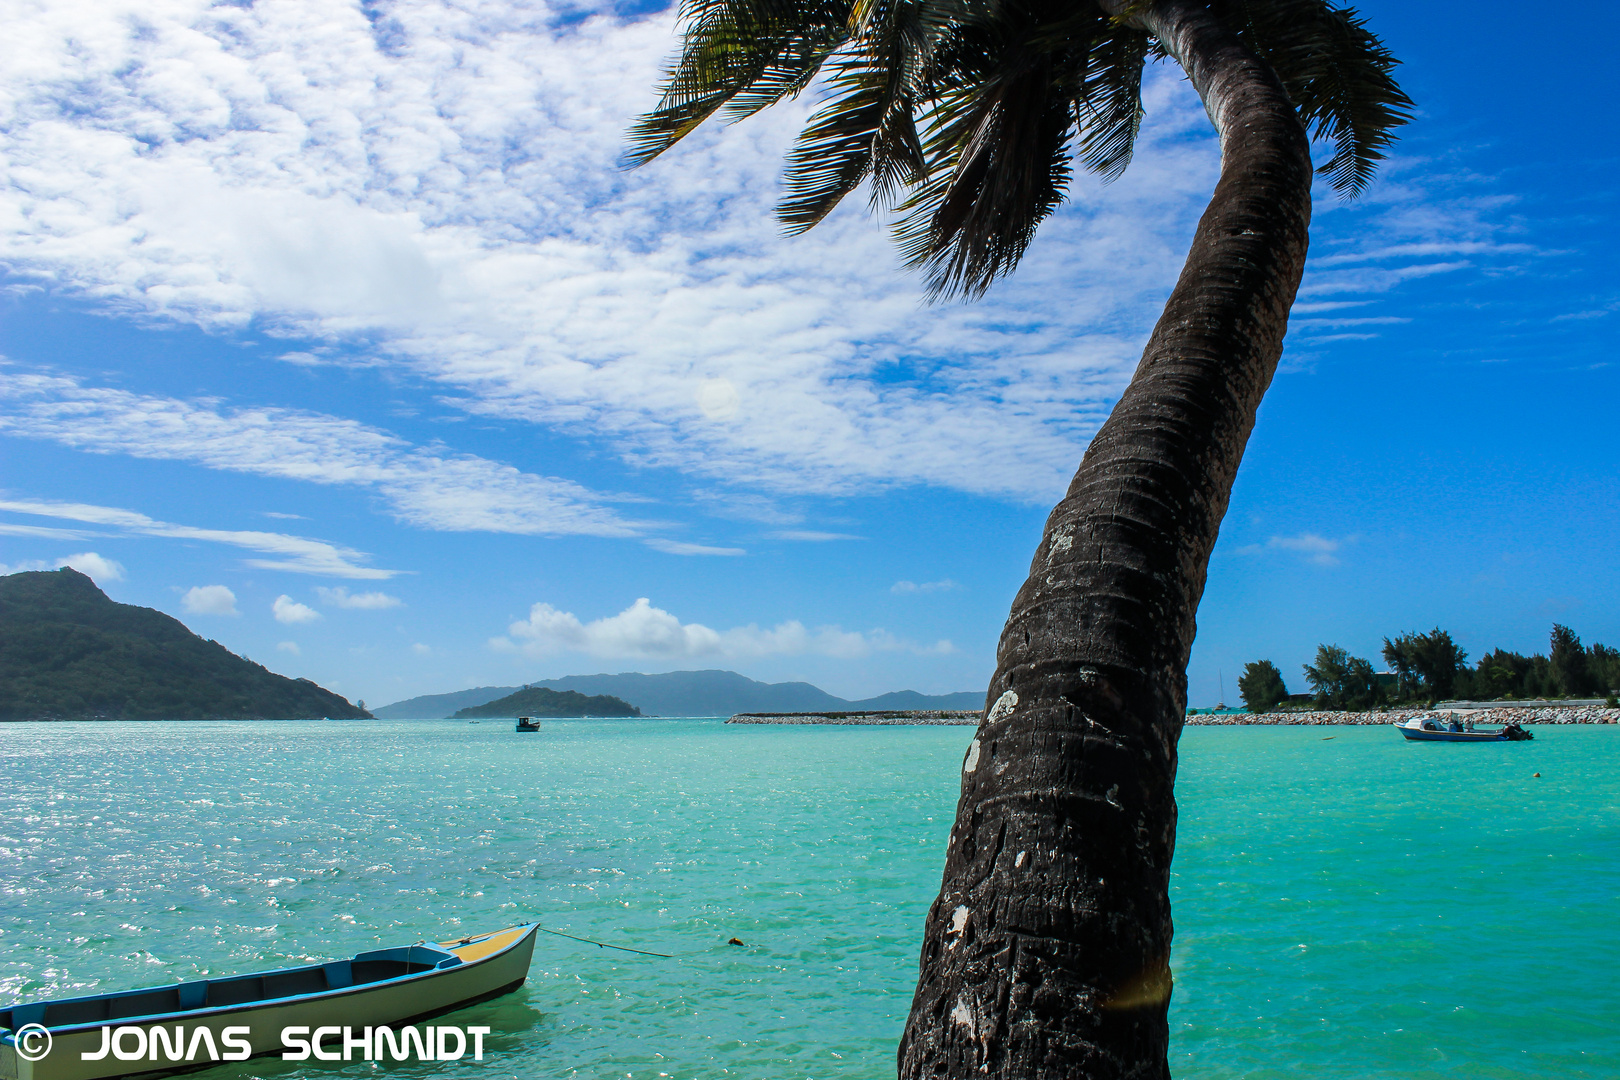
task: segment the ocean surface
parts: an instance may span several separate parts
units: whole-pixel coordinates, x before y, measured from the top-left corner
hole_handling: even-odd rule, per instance
[[[506,723],[402,722],[0,724],[0,1004],[289,965],[536,919],[550,929],[674,957],[639,956],[542,935],[526,988],[440,1022],[492,1027],[483,1063],[297,1064],[272,1058],[222,1066],[203,1077],[434,1076],[816,1080],[893,1077],[893,1054],[914,985],[920,925],[936,886],[970,728],[732,727],[717,721],[546,721],[541,734],[517,736]],[[1188,728],[1181,742],[1171,1065],[1177,1078],[1620,1078],[1620,728],[1542,728],[1532,744],[1406,744],[1387,728]]]

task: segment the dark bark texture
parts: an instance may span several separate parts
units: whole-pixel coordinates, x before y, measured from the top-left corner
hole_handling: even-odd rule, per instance
[[[1128,12],[1181,61],[1221,137],[1222,173],[1182,272],[1129,387],[1089,447],[1066,497],[1054,510],[1002,636],[985,718],[963,761],[961,795],[939,896],[928,914],[916,995],[898,1055],[901,1079],[990,1077],[1052,1079],[1166,1078],[1172,923],[1167,889],[1177,820],[1173,789],[1186,696],[1185,671],[1209,559],[1256,412],[1275,370],[1306,254],[1312,175],[1306,134],[1276,75],[1203,5],[1189,0],[1158,0]],[[1111,11],[1127,10],[1124,0],[1104,0]]]

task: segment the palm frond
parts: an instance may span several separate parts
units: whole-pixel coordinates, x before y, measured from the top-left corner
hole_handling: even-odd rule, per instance
[[[1308,130],[1333,142],[1336,152],[1319,170],[1344,197],[1353,198],[1366,188],[1393,138],[1393,130],[1410,120],[1414,105],[1392,76],[1399,62],[1352,8],[1335,7],[1323,0],[1220,0],[1214,6],[1277,73]]]
[[[940,27],[925,20],[922,6],[910,0],[859,0],[849,16],[853,37],[832,61],[828,104],[811,118],[789,155],[784,180],[785,194],[776,214],[789,233],[799,233],[817,224],[847,195],[870,177],[874,206],[893,202],[897,189],[920,182],[926,168],[913,110],[925,81]]]
[[[1064,201],[1075,161],[1111,180],[1128,164],[1141,121],[1141,72],[1151,42],[1146,34],[1112,20],[1098,7],[1051,0],[1000,0],[989,16],[966,23],[940,52],[936,82],[940,92],[928,114],[927,176],[904,205],[894,235],[910,265],[927,270],[933,297],[977,296],[1019,263],[1040,224]]]
[[[848,37],[849,0],[694,0],[683,5],[682,16],[687,23],[681,56],[668,71],[660,103],[631,126],[626,161],[632,165],[644,164],[659,155],[720,109],[730,104],[732,119],[751,114],[807,86],[830,54]]]
[[[807,124],[789,155],[778,216],[790,233],[810,228],[868,180],[874,206],[900,205],[895,237],[910,265],[926,270],[933,296],[978,295],[1019,262],[1038,227],[1064,200],[1074,163],[1111,180],[1128,166],[1142,122],[1141,85],[1145,61],[1164,54],[1162,45],[1098,3],[1072,0],[684,0],[684,49],[668,73],[661,102],[631,129],[630,162],[650,161],[717,111],[732,122],[804,90],[825,72],[826,101]],[[1333,143],[1335,152],[1320,171],[1348,198],[1364,189],[1413,104],[1392,78],[1397,62],[1355,12],[1326,0],[1206,0],[1278,75],[1307,129]]]
[[[1047,59],[1038,57],[1028,64],[941,98],[930,117],[935,122],[926,144],[932,173],[901,209],[904,215],[895,228],[895,237],[910,266],[926,270],[933,297],[979,296],[1000,276],[1011,271],[1020,260],[1040,223],[1064,200],[1071,170],[1068,146],[1075,119],[1071,99],[1062,93]]]
[[[1076,153],[1085,167],[1111,181],[1119,176],[1130,162],[1144,113],[1141,101],[1142,74],[1148,53],[1149,35],[1123,26],[1113,26],[1107,34],[1099,34],[1086,54],[1082,90],[1077,99],[1077,122],[1080,135]]]

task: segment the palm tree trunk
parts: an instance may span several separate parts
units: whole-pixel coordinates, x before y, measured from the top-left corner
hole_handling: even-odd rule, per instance
[[[898,1055],[901,1080],[996,1077],[1056,1080],[1167,1077],[1171,920],[1168,887],[1176,820],[1173,786],[1186,700],[1186,668],[1209,559],[1259,403],[1274,373],[1306,255],[1312,173],[1306,134],[1278,78],[1205,4],[1190,0],[1100,1],[1145,28],[1181,61],[1221,137],[1222,172],[1181,274],[1128,389],[1091,443],[1064,500],[1055,508],[1001,638],[985,717],[963,761],[961,795],[939,896],[928,914],[916,994]]]

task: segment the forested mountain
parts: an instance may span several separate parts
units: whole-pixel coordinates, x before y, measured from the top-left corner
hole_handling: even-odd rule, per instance
[[[571,691],[558,691],[542,687],[522,688],[510,695],[482,705],[461,709],[453,715],[452,719],[466,719],[528,716],[535,717],[639,717],[640,710],[619,698],[605,695],[588,696]]]
[[[972,691],[930,696],[907,690],[856,701],[839,698],[805,682],[766,684],[730,671],[708,670],[651,674],[631,673],[584,675],[536,682],[529,686],[592,695],[612,695],[638,707],[645,716],[726,716],[743,712],[784,712],[931,709],[975,709],[983,707],[983,692]],[[373,710],[384,719],[444,718],[463,708],[493,700],[521,688],[488,687],[479,689],[412,698]]]
[[[0,720],[69,719],[189,719],[360,718],[370,714],[308,680],[282,677],[190,632],[182,623],[156,610],[113,602],[89,578],[71,568],[54,571],[26,572],[0,577]]]
[[[453,717],[459,710],[485,704],[523,689],[523,686],[485,686],[447,693],[418,696],[371,709],[372,713],[379,719],[439,719]]]

